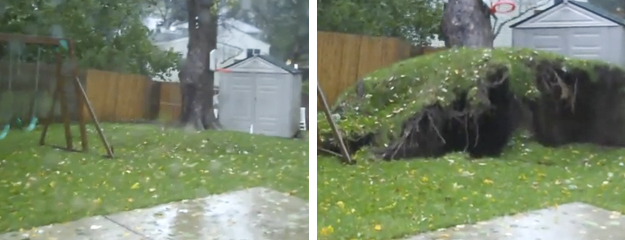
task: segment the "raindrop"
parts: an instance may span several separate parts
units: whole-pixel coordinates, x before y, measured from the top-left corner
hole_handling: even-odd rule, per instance
[[[59,38],[62,38],[64,36],[62,28],[60,25],[55,24],[50,27],[50,32],[51,36]]]
[[[221,167],[221,163],[215,160],[211,160],[211,161],[209,165],[209,169],[212,171],[219,171],[219,170]]]
[[[171,163],[167,168],[168,172],[171,176],[175,176],[179,174],[182,168],[182,166],[178,163]]]
[[[62,160],[62,158],[56,153],[48,153],[42,157],[42,166],[49,169],[54,168],[58,165],[63,163]]]
[[[49,4],[51,5],[49,6],[55,7],[63,3],[63,0],[50,0]]]
[[[28,24],[24,26],[24,28],[23,32],[30,35],[37,35],[38,33],[37,25],[35,24]]]
[[[210,9],[203,9],[203,11],[202,9],[198,15],[199,21],[200,22],[203,24],[208,24],[211,20],[212,14]]]
[[[93,16],[88,16],[86,20],[85,19],[86,24],[90,26],[94,26],[96,21],[94,20]]]
[[[195,196],[203,197],[211,195],[210,194],[210,193],[207,189],[203,188],[197,188],[195,191]]]
[[[8,42],[9,52],[15,55],[21,55],[25,47],[23,42],[17,40],[13,40]]]
[[[70,74],[71,76],[71,71],[77,67],[77,62],[75,61],[69,60],[71,59],[67,59],[63,61],[62,68],[62,72],[65,74]]]
[[[81,197],[74,197],[71,201],[71,205],[75,210],[82,209],[86,208],[87,205],[85,200]]]

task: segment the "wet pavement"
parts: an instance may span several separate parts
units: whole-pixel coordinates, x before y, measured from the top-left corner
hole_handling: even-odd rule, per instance
[[[253,188],[245,190],[204,198],[161,205],[152,208],[136,210],[109,215],[92,217],[73,222],[42,227],[23,232],[17,232],[0,235],[0,240],[113,240],[117,239],[142,240],[230,240],[238,239],[255,240],[265,240],[286,239],[293,240],[308,239],[308,203],[303,200],[278,192],[262,188]]]
[[[620,240],[625,239],[625,217],[618,213],[609,211],[583,203],[570,203],[554,208],[544,209],[516,215],[497,218],[486,222],[482,222],[472,225],[461,225],[448,229],[427,233],[410,238],[405,240],[461,240],[554,240],[558,239],[567,240]]]

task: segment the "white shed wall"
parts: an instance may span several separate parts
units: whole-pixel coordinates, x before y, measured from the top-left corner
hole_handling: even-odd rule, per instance
[[[302,74],[290,74],[290,80],[291,86],[288,88],[291,89],[291,99],[290,112],[289,127],[290,132],[297,132],[299,129],[300,121],[301,121],[300,117],[301,99],[302,91],[301,93],[302,85]]]
[[[299,108],[301,104],[301,77],[288,73],[267,73],[245,72],[229,72],[222,75],[226,79],[220,87],[219,102],[219,120],[224,129],[245,132],[249,132],[253,125],[253,134],[259,134],[291,138],[299,131]]]
[[[567,56],[580,59],[591,59],[604,61],[625,67],[625,54],[623,48],[625,48],[624,36],[625,28],[604,18],[577,6],[568,3],[564,3],[553,8],[517,26],[513,31],[513,47],[522,47],[555,52]]]
[[[617,64],[622,66],[622,47],[622,42],[612,41],[603,41],[606,39],[618,39],[622,32],[618,32],[623,28],[615,27],[577,27],[573,28],[559,28],[537,29],[529,29],[515,30],[515,46],[554,52],[567,56],[580,59],[595,59]]]
[[[619,51],[615,49],[615,52],[620,52],[620,58],[619,63],[620,61],[620,66],[623,66],[625,69],[625,27],[623,28],[621,28],[620,31],[617,32],[617,35],[614,41],[617,45],[616,48],[621,50]]]

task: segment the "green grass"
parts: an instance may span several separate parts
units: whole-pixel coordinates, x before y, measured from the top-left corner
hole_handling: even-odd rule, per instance
[[[354,166],[342,166],[335,158],[321,157],[318,160],[318,232],[321,239],[396,239],[436,229],[490,219],[497,216],[522,212],[575,201],[585,202],[614,211],[625,211],[625,196],[622,183],[625,179],[625,149],[610,149],[586,145],[574,145],[558,148],[545,148],[533,142],[518,142],[497,159],[468,160],[462,153],[451,154],[438,159],[388,162],[360,163]]]
[[[107,124],[102,127],[114,147],[116,159],[102,158],[105,152],[95,133],[95,129],[90,126],[90,153],[71,153],[38,146],[39,132],[26,133],[18,131],[11,132],[7,138],[0,142],[0,232],[5,232],[61,222],[76,220],[84,217],[111,213],[150,206],[184,199],[188,199],[259,186],[293,194],[304,199],[308,199],[308,143],[303,140],[291,140],[222,131],[208,131],[201,133],[194,133],[181,130],[163,130],[157,125]],[[49,144],[63,145],[64,141],[61,126],[53,126],[48,139]],[[76,141],[75,146],[79,147],[77,129],[73,129]]]

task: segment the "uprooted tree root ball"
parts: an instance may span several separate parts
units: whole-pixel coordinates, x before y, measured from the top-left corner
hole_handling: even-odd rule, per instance
[[[332,110],[351,154],[357,159],[361,158],[403,159],[440,156],[450,152],[465,151],[473,157],[498,156],[504,149],[514,132],[520,128],[530,131],[536,141],[547,146],[557,146],[570,143],[591,143],[609,146],[625,146],[625,70],[599,61],[569,59],[556,54],[538,51],[501,48],[503,49],[455,49],[410,59],[373,73],[346,91],[337,101]],[[322,149],[340,153],[337,142],[326,119],[319,112],[318,121]]]

